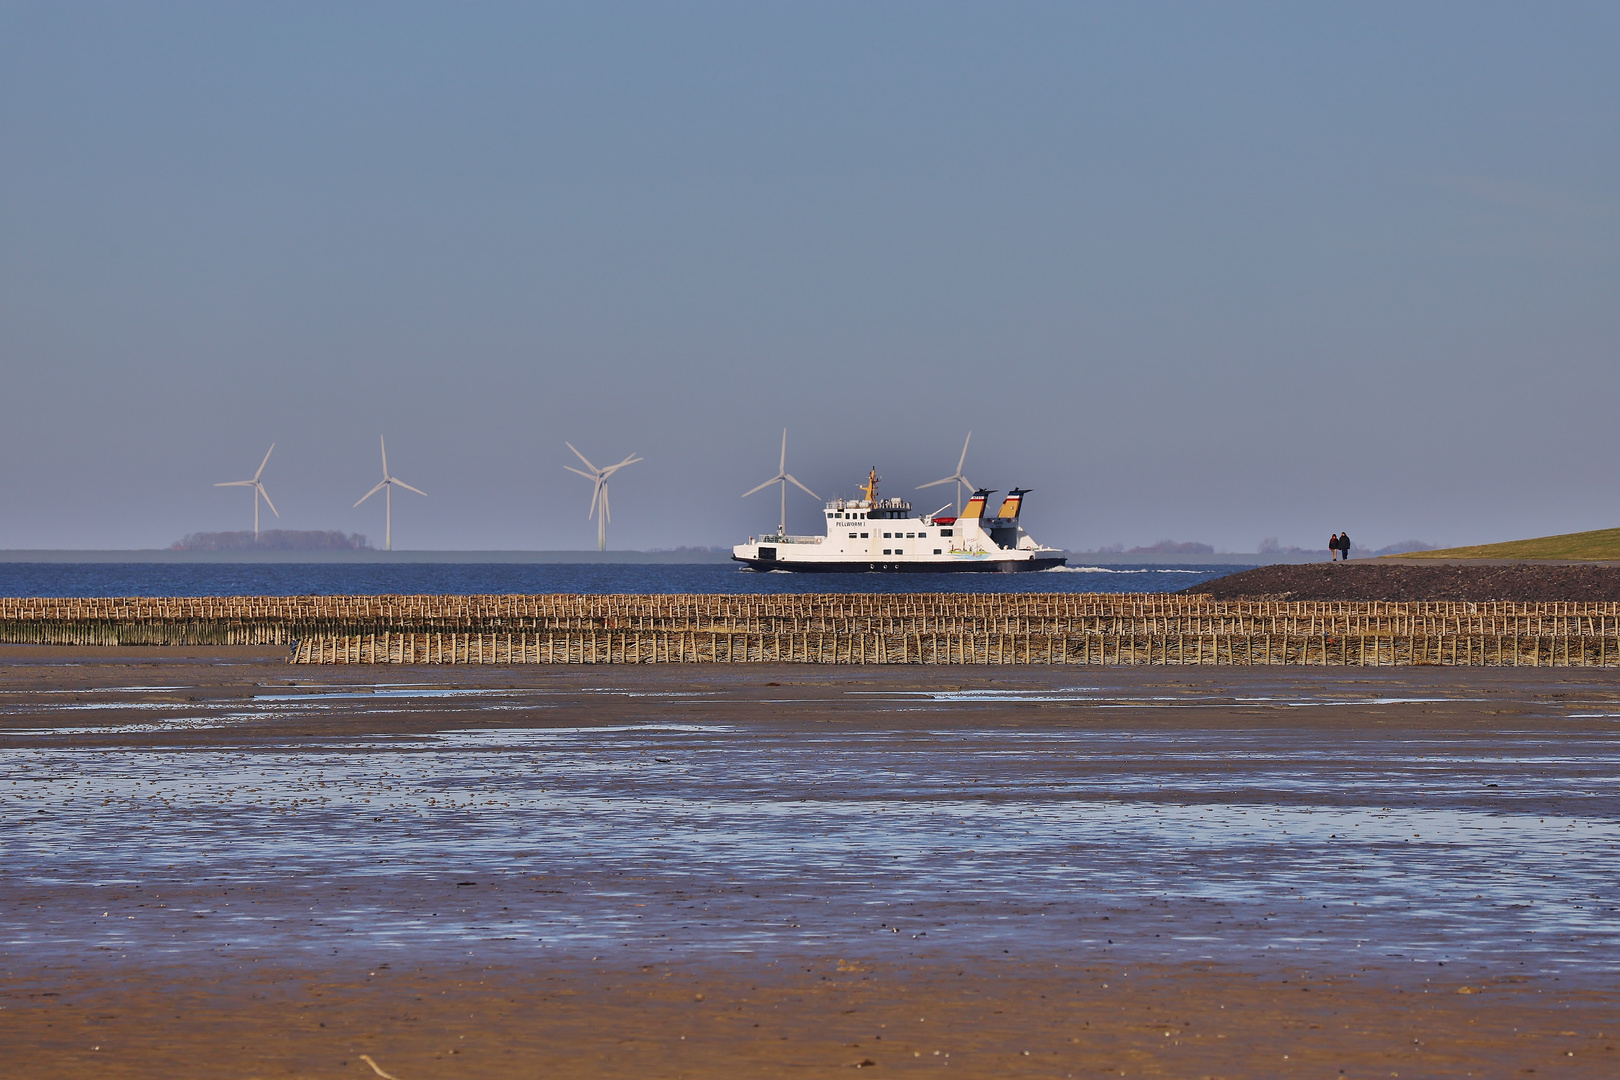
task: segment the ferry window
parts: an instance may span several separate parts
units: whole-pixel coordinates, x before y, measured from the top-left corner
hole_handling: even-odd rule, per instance
[[[887,555],[891,554],[891,550],[889,549],[883,549],[883,554]]]
[[[942,554],[942,549],[933,549],[933,554],[938,555]]]
[[[851,532],[847,535],[852,539],[857,537],[857,534],[855,532]]]
[[[918,535],[913,532],[909,532],[906,534],[907,538],[914,538]]]
[[[861,538],[869,538],[869,534],[866,532],[862,532],[860,535]]]
[[[892,538],[892,534],[886,531],[883,535],[884,538]]]
[[[953,536],[953,530],[949,528],[942,528],[940,531],[940,537],[949,537]]]
[[[903,555],[904,553],[903,549],[895,549],[894,554],[897,555]]]

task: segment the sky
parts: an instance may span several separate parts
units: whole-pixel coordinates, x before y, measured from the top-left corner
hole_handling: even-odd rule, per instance
[[[377,439],[386,434],[393,474],[428,493],[395,497],[396,549],[591,548],[590,491],[565,440],[600,465],[642,455],[612,480],[611,548],[733,544],[776,525],[776,492],[739,496],[774,473],[785,427],[790,471],[821,497],[850,496],[873,465],[891,494],[931,511],[951,490],[915,486],[951,473],[970,430],[966,475],[990,488],[1029,487],[1023,523],[1040,542],[1076,550],[1178,539],[1252,552],[1263,538],[1314,548],[1342,528],[1360,544],[1485,542],[1620,525],[1620,361],[1620,8],[1611,3],[1106,4],[814,3],[0,3],[0,548],[162,548],[188,532],[251,528],[251,492],[213,484],[248,477],[275,442],[264,480],[285,528],[384,533],[380,499],[352,506],[382,475]],[[789,530],[820,531],[818,502],[791,491]]]

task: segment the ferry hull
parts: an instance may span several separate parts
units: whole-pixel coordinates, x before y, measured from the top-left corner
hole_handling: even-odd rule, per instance
[[[1018,559],[944,560],[937,562],[884,560],[827,560],[803,561],[772,559],[752,559],[734,555],[732,560],[744,563],[755,571],[781,571],[819,573],[1017,573],[1045,570],[1065,565],[1067,557],[1061,556]]]

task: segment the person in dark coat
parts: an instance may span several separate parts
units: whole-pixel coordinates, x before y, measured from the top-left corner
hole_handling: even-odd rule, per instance
[[[1339,550],[1339,536],[1336,532],[1330,539],[1329,545],[1330,553],[1330,561],[1337,561]]]
[[[1342,532],[1339,537],[1339,546],[1344,561],[1348,561],[1350,557],[1351,541],[1346,532]]]

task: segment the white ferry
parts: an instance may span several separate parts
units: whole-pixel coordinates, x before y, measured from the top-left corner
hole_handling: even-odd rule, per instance
[[[1058,550],[1038,544],[1019,525],[1022,498],[1029,489],[1010,489],[993,518],[984,515],[993,490],[976,489],[960,516],[913,515],[911,505],[903,500],[878,498],[879,475],[872,469],[860,499],[836,499],[825,503],[826,536],[790,536],[780,526],[776,535],[754,538],[733,548],[733,559],[760,571],[837,572],[1019,572],[1043,570],[1064,565],[1066,558]]]

